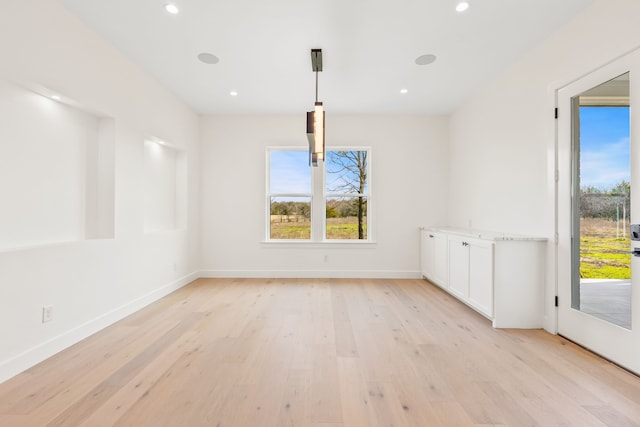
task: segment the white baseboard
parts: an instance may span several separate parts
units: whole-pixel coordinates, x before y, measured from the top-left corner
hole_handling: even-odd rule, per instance
[[[200,278],[352,278],[375,279],[419,279],[423,277],[420,271],[389,271],[385,270],[373,271],[369,270],[365,271],[356,271],[346,270],[340,271],[318,270],[204,270],[200,271]]]
[[[199,278],[339,278],[404,279],[422,279],[422,274],[417,271],[338,271],[316,270],[203,270],[198,272],[194,272],[99,316],[64,333],[52,338],[9,359],[0,362],[0,383],[5,381],[39,363],[95,333],[109,326],[193,281]]]
[[[153,291],[99,316],[64,333],[50,339],[7,360],[0,362],[0,383],[1,383],[50,357],[131,314],[184,286],[199,277],[198,272],[194,272]]]

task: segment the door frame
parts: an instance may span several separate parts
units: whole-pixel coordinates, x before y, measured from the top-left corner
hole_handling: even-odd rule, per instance
[[[635,283],[640,283],[640,277],[632,278],[632,329],[629,330],[594,317],[571,307],[572,295],[572,244],[573,240],[572,201],[573,145],[571,141],[572,119],[572,97],[629,71],[631,81],[640,80],[640,51],[634,50],[587,74],[556,88],[555,95],[557,116],[555,134],[555,211],[556,245],[555,257],[556,301],[556,329],[557,333],[640,375],[640,325],[638,311],[640,292],[633,292],[637,287]],[[640,148],[634,150],[634,144],[639,146],[640,112],[630,109],[630,129],[632,166],[631,180],[637,182],[635,198],[632,191],[632,222],[640,222],[640,160],[632,160]],[[640,105],[640,85],[631,84],[630,99],[632,105]],[[640,258],[632,257],[632,269],[640,273]]]

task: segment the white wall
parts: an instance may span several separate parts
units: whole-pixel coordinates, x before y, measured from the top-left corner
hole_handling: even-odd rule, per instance
[[[450,182],[449,215],[452,226],[468,226],[469,222],[476,228],[545,236],[554,241],[554,191],[553,186],[555,123],[553,116],[555,90],[640,45],[640,28],[637,24],[637,18],[640,14],[640,2],[632,0],[596,0],[592,6],[525,56],[496,80],[479,91],[451,116]],[[545,308],[546,313],[545,328],[555,331],[555,311],[552,306],[555,293],[555,273],[553,267],[554,245],[549,243],[548,248]]]
[[[100,183],[104,195],[88,202],[105,215],[104,224],[91,232],[91,237],[110,235],[116,238],[86,240],[79,231],[71,242],[0,251],[0,382],[191,280],[199,270],[199,117],[66,11],[53,0],[0,0],[0,46],[1,58],[0,79],[56,92],[62,95],[64,100],[96,117],[111,117],[109,123],[99,123],[98,128],[106,127],[114,148],[109,152],[92,151],[111,165],[111,182]],[[187,158],[185,228],[158,233],[144,233],[144,140],[150,134],[182,150]],[[4,148],[9,141],[2,139],[2,152],[20,165],[30,161],[45,162],[43,170],[31,169],[29,178],[37,182],[64,179],[66,166],[77,167],[81,164],[69,156],[39,155],[23,156]],[[0,123],[0,135],[19,135],[31,142],[32,134],[27,135],[17,122],[2,119]],[[53,322],[40,322],[44,305],[53,305]],[[14,186],[27,192],[26,178],[19,178]],[[105,171],[87,174],[86,184],[103,175]],[[82,171],[73,174],[75,184],[82,185]],[[39,204],[45,203],[43,193],[31,194]],[[70,199],[79,203],[81,190]],[[52,170],[52,163],[59,164],[61,171]],[[33,127],[37,126],[42,118],[34,117]],[[6,194],[0,194],[1,203],[7,203]],[[74,152],[83,151],[77,144]]]
[[[306,146],[304,113],[294,116],[214,116],[203,119],[202,187],[203,259],[204,274],[209,276],[322,277],[419,277],[419,225],[446,223],[447,157],[448,121],[446,117],[327,115],[326,146],[371,146],[371,178],[373,210],[371,224],[374,228],[376,243],[371,245],[339,244],[265,244],[265,151],[268,146]]]

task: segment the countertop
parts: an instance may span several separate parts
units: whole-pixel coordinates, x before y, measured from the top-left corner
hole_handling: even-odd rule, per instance
[[[545,237],[517,234],[483,230],[465,228],[461,228],[445,226],[423,226],[419,229],[429,231],[445,233],[486,240],[499,241],[546,241],[549,240]]]

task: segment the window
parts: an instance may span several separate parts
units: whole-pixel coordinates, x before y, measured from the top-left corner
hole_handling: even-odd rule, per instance
[[[269,217],[269,240],[309,240],[311,236],[311,218],[312,194],[311,169],[308,165],[308,152],[301,150],[285,150],[273,149],[268,151],[268,195]]]
[[[309,166],[308,154],[306,150],[287,148],[269,148],[267,152],[267,240],[281,241],[304,240],[313,242],[326,241],[371,241],[371,228],[369,222],[370,195],[369,174],[370,149],[352,148],[326,150],[326,161],[316,168]]]
[[[368,150],[333,150],[327,152],[327,157],[325,165],[325,211],[326,215],[325,232],[325,239],[351,239],[368,240],[367,220],[368,216]]]

